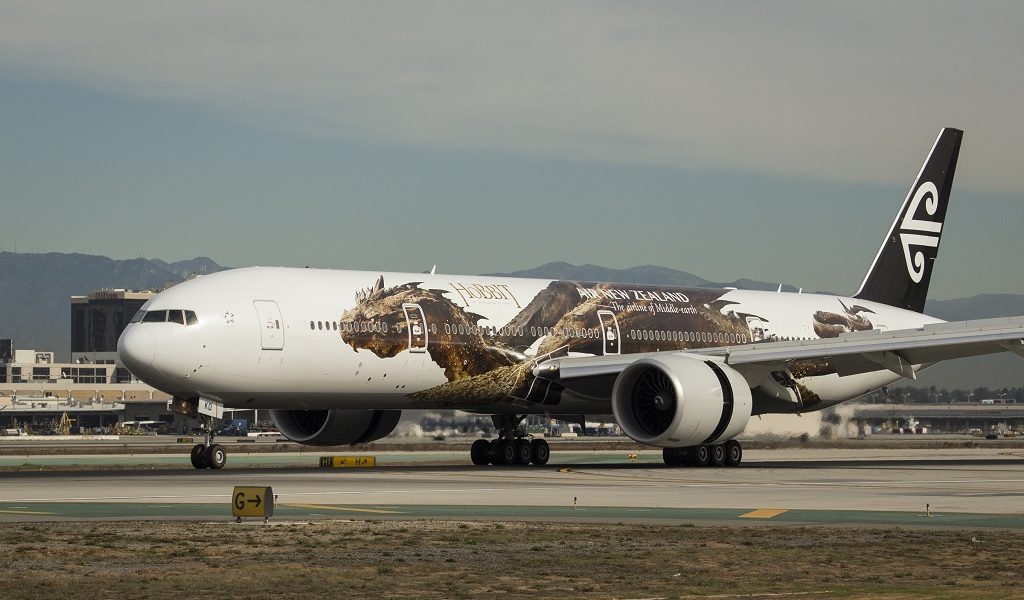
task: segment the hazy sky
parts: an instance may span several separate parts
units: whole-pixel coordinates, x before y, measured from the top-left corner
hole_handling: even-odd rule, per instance
[[[1024,221],[1024,108],[1024,5],[1018,2],[480,2],[129,2],[0,2],[0,249],[66,251],[175,260],[204,254],[226,265],[307,265],[352,268],[473,273],[521,269],[554,260],[619,267],[656,263],[720,280],[748,277],[840,292],[854,291],[941,126],[953,125],[967,130],[931,294],[944,299],[982,292],[1024,292],[1021,240]]]

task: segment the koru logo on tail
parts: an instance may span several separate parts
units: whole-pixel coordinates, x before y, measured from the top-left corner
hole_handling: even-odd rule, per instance
[[[916,283],[920,283],[925,273],[925,256],[921,250],[912,251],[911,247],[922,247],[937,248],[942,227],[942,222],[916,218],[921,204],[924,200],[924,212],[929,216],[933,216],[937,213],[939,206],[939,196],[938,191],[934,183],[929,181],[921,184],[916,191],[902,220],[900,228],[900,238],[908,272],[912,280]]]

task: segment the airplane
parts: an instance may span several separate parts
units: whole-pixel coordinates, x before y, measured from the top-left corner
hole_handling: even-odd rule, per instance
[[[963,131],[944,127],[937,138],[856,293],[848,297],[824,294],[698,288],[421,273],[368,272],[302,268],[240,268],[194,278],[162,291],[143,305],[117,342],[120,360],[136,377],[173,396],[176,410],[202,418],[207,436],[190,453],[193,467],[220,469],[226,464],[226,450],[212,438],[212,423],[225,409],[267,409],[283,436],[297,443],[316,446],[363,444],[391,434],[405,409],[455,409],[492,417],[499,437],[474,441],[469,455],[474,465],[547,464],[551,454],[546,440],[528,438],[519,426],[528,414],[579,421],[582,415],[612,415],[625,434],[639,443],[662,448],[664,462],[671,466],[736,466],[742,462],[743,448],[736,439],[753,415],[818,411],[910,377],[940,360],[1008,351],[1024,356],[1024,317],[946,323],[922,313],[941,236]]]

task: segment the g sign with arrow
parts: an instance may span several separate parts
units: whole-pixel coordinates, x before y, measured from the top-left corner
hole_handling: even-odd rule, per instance
[[[271,487],[236,486],[233,490],[232,497],[232,515],[239,520],[244,517],[249,517],[269,519],[273,515],[274,499]]]

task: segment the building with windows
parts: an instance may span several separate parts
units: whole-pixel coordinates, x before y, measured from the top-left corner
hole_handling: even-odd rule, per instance
[[[0,395],[17,395],[20,389],[40,392],[42,396],[73,397],[65,392],[73,389],[86,393],[85,397],[94,392],[93,397],[114,397],[122,399],[126,396],[138,396],[124,391],[139,392],[145,391],[146,399],[153,397],[153,389],[134,378],[127,370],[113,363],[89,363],[85,362],[55,363],[53,352],[24,349],[15,349],[7,362],[0,362]]]
[[[81,362],[55,363],[53,352],[22,349],[13,349],[7,362],[0,362],[0,427],[39,426],[66,415],[82,427],[108,427],[119,422],[137,420],[151,420],[167,423],[169,427],[180,426],[182,419],[176,419],[167,406],[169,396],[135,379],[124,368],[112,363],[102,364]]]
[[[133,316],[141,309],[142,305],[156,294],[155,290],[106,289],[93,292],[87,296],[71,296],[71,347],[72,361],[97,364],[115,364],[117,360],[116,352],[118,338]]]

